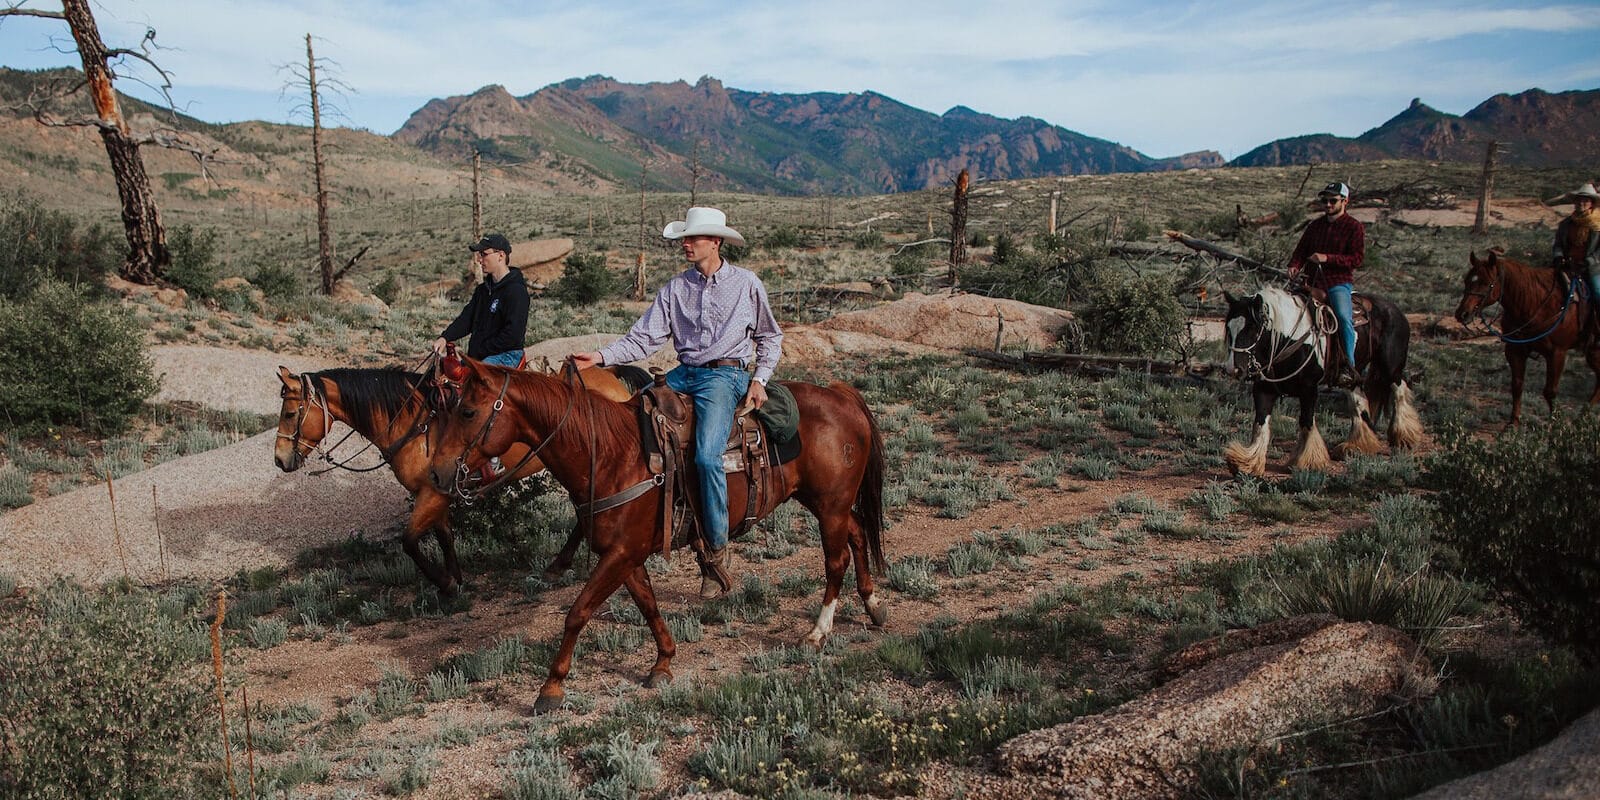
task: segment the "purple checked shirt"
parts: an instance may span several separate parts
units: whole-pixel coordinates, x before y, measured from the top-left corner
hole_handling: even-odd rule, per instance
[[[698,366],[720,359],[739,359],[748,366],[753,356],[756,363],[754,379],[765,384],[771,377],[779,361],[783,336],[772,313],[762,281],[752,272],[725,261],[708,279],[693,267],[678,274],[659,290],[650,308],[625,336],[599,351],[604,366],[646,359],[671,338],[681,364]]]

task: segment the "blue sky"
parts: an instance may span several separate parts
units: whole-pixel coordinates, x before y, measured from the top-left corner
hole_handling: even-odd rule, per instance
[[[1600,4],[1572,2],[1231,3],[918,0],[774,2],[520,2],[385,0],[141,0],[98,0],[93,9],[108,44],[132,46],[152,27],[181,110],[203,119],[290,121],[299,99],[280,95],[288,75],[280,66],[303,59],[306,32],[352,93],[341,100],[347,125],[390,134],[426,101],[500,83],[518,97],[565,78],[601,74],[629,82],[688,80],[711,74],[730,87],[756,91],[876,91],[935,114],[959,105],[1003,117],[1032,116],[1158,157],[1211,148],[1230,158],[1275,138],[1317,132],[1355,136],[1403,110],[1414,96],[1442,111],[1460,114],[1498,92],[1600,88]],[[11,17],[0,22],[0,64],[25,69],[75,63],[64,22]],[[58,10],[52,0],[29,0],[27,7]],[[146,98],[152,93],[124,81],[122,90]]]

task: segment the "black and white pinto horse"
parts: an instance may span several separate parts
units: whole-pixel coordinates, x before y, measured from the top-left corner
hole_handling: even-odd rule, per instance
[[[1332,460],[1316,424],[1315,410],[1320,386],[1345,360],[1332,310],[1323,305],[1314,309],[1308,298],[1274,287],[1268,287],[1241,299],[1225,293],[1228,308],[1226,326],[1229,371],[1253,381],[1254,439],[1248,446],[1231,441],[1223,454],[1231,473],[1264,476],[1270,437],[1270,416],[1278,396],[1295,396],[1300,402],[1298,443],[1289,458],[1289,469],[1324,470]],[[1408,352],[1409,324],[1395,303],[1375,295],[1357,293],[1354,298],[1357,336],[1356,365],[1366,375],[1361,386],[1351,391],[1353,413],[1349,438],[1335,449],[1333,459],[1355,452],[1371,454],[1382,448],[1373,428],[1376,417],[1389,411],[1388,441],[1393,448],[1413,448],[1422,441],[1422,427],[1403,374]]]

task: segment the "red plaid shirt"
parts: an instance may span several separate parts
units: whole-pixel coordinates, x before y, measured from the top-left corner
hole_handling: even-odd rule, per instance
[[[1364,259],[1364,226],[1348,214],[1342,214],[1331,221],[1325,216],[1319,217],[1308,225],[1290,260],[1289,267],[1291,272],[1304,267],[1306,284],[1314,288],[1324,289],[1341,284],[1353,284],[1354,270],[1362,266]],[[1328,262],[1321,264],[1313,263],[1308,258],[1315,253],[1327,254]]]

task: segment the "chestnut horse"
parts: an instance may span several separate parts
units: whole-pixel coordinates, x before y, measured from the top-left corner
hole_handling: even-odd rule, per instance
[[[449,496],[434,489],[422,431],[431,408],[417,387],[426,377],[396,369],[338,369],[294,375],[280,365],[281,405],[274,457],[276,465],[286,473],[299,469],[326,438],[334,420],[344,423],[371,442],[387,462],[399,483],[413,495],[414,506],[401,543],[421,573],[447,597],[456,594],[463,580],[449,523]],[[589,388],[610,399],[626,399],[631,392],[612,372],[592,368],[583,374]],[[546,574],[558,574],[570,564],[580,538],[576,528]],[[432,530],[445,560],[442,570],[422,551],[419,539]],[[535,457],[516,470],[516,479],[542,471],[546,466]],[[510,450],[503,462],[508,469],[521,464],[527,448]]]
[[[653,688],[670,681],[675,645],[659,610],[645,560],[660,549],[657,535],[662,493],[648,466],[640,431],[639,402],[618,403],[556,376],[507,370],[467,359],[454,366],[447,357],[437,370],[449,380],[429,396],[441,406],[429,431],[435,484],[442,492],[456,491],[457,474],[470,473],[473,462],[505,453],[518,442],[532,447],[577,503],[606,509],[578,514],[588,521],[589,544],[599,559],[567,613],[562,640],[535,705],[536,714],[560,707],[577,638],[597,608],[621,586],[625,586],[652,631],[659,655],[643,684]],[[801,454],[781,466],[782,485],[754,515],[761,518],[792,495],[819,520],[826,575],[821,611],[805,642],[819,648],[831,630],[845,571],[854,560],[857,589],[873,624],[882,626],[887,612],[875,594],[871,572],[884,572],[882,545],[884,452],[880,431],[862,395],[848,384],[817,385],[785,381],[799,407]],[[746,472],[729,474],[730,519],[746,517]],[[636,494],[635,499],[607,507],[607,500]]]
[[[1243,299],[1224,293],[1228,308],[1225,330],[1230,370],[1252,380],[1255,438],[1249,446],[1230,443],[1223,454],[1231,472],[1265,476],[1270,433],[1270,415],[1277,398],[1286,395],[1299,399],[1299,439],[1288,463],[1291,469],[1326,469],[1331,456],[1316,426],[1315,412],[1319,392],[1327,372],[1338,369],[1329,362],[1344,359],[1342,351],[1330,353],[1329,348],[1341,348],[1332,316],[1319,322],[1305,297],[1269,286]],[[1389,412],[1388,440],[1393,447],[1413,448],[1422,441],[1422,428],[1403,374],[1409,347],[1409,323],[1396,305],[1385,298],[1358,292],[1353,299],[1364,312],[1365,320],[1357,319],[1356,366],[1364,371],[1364,383],[1350,392],[1353,409],[1350,436],[1335,449],[1334,455],[1378,452],[1380,445],[1372,430],[1376,417]]]
[[[1510,368],[1512,409],[1507,429],[1520,423],[1526,363],[1531,354],[1538,354],[1546,360],[1546,376],[1542,394],[1551,412],[1569,349],[1581,348],[1591,369],[1596,373],[1596,385],[1587,402],[1593,406],[1600,398],[1600,339],[1586,323],[1590,313],[1589,305],[1574,288],[1565,290],[1557,272],[1527,265],[1491,250],[1482,260],[1475,252],[1470,254],[1470,267],[1463,280],[1463,294],[1454,315],[1464,325],[1496,303],[1502,307],[1501,330],[1495,334],[1505,343],[1504,356]]]

